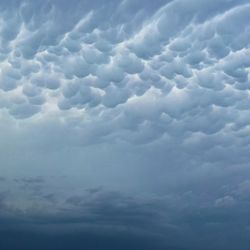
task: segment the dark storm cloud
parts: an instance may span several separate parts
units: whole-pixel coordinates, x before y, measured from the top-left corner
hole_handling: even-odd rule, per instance
[[[115,192],[106,192],[98,188],[94,193],[90,190],[86,190],[86,194],[80,197],[69,197],[65,200],[66,204],[62,210],[52,214],[47,214],[44,212],[32,213],[32,211],[23,212],[6,205],[1,205],[0,228],[0,245],[2,248],[23,249],[31,249],[35,247],[38,249],[52,249],[59,247],[62,249],[70,249],[73,247],[76,249],[88,248],[93,249],[101,249],[106,248],[125,249],[130,248],[135,249],[139,248],[144,249],[186,249],[188,248],[175,247],[176,242],[168,243],[165,239],[170,237],[163,234],[175,234],[175,232],[171,232],[171,226],[167,227],[163,231],[160,224],[157,205],[139,201],[131,197],[127,197]]]
[[[246,220],[249,216],[249,200],[240,204],[235,192],[234,198],[227,196],[218,199],[209,206],[197,206],[196,196],[191,193],[170,195],[164,199],[143,199],[132,197],[116,192],[108,192],[99,187],[94,190],[86,190],[79,196],[72,196],[65,199],[65,204],[62,210],[56,201],[50,200],[58,210],[51,213],[32,209],[25,212],[14,208],[6,204],[7,195],[1,199],[0,234],[0,244],[2,248],[31,249],[36,246],[40,248],[52,249],[56,247],[63,249],[70,249],[74,247],[81,250],[83,246],[92,249],[100,249],[107,248],[124,249],[128,247],[132,249],[174,249],[179,250],[184,249],[209,249],[215,249],[222,248],[233,249],[244,246],[249,243],[248,233],[249,229],[243,230],[246,225]],[[243,193],[247,184],[243,183],[236,192]]]

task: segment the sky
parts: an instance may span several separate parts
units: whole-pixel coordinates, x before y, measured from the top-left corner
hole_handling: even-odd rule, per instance
[[[249,249],[250,241],[250,37],[250,0],[132,0],[0,0],[0,249],[9,250],[86,250],[243,250]]]

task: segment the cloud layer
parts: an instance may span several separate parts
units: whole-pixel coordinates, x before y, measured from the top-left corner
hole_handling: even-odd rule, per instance
[[[125,249],[248,249],[249,241],[249,185],[250,79],[250,4],[249,0],[184,0],[162,1],[116,0],[72,1],[49,0],[45,1],[12,0],[0,2],[0,146],[1,170],[0,220],[8,225],[6,230],[0,226],[0,234],[10,237],[9,244],[0,240],[2,248],[18,249],[19,233],[26,239],[32,230],[45,233],[36,242],[49,242],[51,236],[58,230],[58,242],[67,235],[67,244],[72,245],[75,240],[75,250],[82,244],[80,235],[85,234],[90,249],[102,249],[100,245],[95,245],[95,239],[100,238],[108,248]],[[34,248],[35,240],[28,248]],[[132,239],[135,243],[134,247],[130,245]],[[43,248],[50,249],[45,243]],[[78,232],[72,236],[72,230]]]

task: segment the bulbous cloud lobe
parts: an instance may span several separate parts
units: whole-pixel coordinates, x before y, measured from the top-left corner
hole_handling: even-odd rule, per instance
[[[34,119],[47,120],[53,110],[57,117],[64,118],[69,127],[75,129],[70,120],[79,117],[78,126],[88,129],[87,121],[95,120],[108,126],[107,130],[103,131],[104,135],[112,135],[123,140],[130,140],[130,136],[123,136],[124,130],[129,133],[130,129],[147,123],[152,132],[159,135],[155,137],[151,136],[151,141],[156,140],[165,135],[174,136],[174,127],[179,126],[179,137],[191,137],[199,133],[207,135],[218,133],[237,132],[236,128],[243,111],[248,113],[249,65],[249,14],[250,5],[245,1],[188,1],[177,0],[164,5],[159,1],[150,8],[144,7],[137,1],[108,2],[107,6],[97,5],[98,0],[84,9],[84,5],[76,1],[75,6],[51,1],[43,3],[20,2],[4,7],[1,24],[1,61],[0,84],[2,100],[2,113],[13,117],[18,120],[27,118],[31,125]],[[75,12],[74,17],[64,12],[66,8]],[[92,134],[95,138],[95,125],[91,125]],[[165,126],[163,117],[168,117]],[[158,125],[162,128],[159,133]],[[133,138],[134,131],[130,130]],[[135,106],[141,106],[140,110]],[[136,117],[132,119],[136,111]]]

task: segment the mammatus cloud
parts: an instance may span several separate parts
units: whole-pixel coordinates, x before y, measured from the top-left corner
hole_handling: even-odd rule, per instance
[[[249,215],[249,143],[250,101],[249,96],[250,40],[250,0],[201,0],[145,1],[129,0],[104,2],[100,0],[88,1],[28,1],[14,0],[0,2],[0,141],[1,175],[0,220],[8,225],[7,230],[0,226],[0,233],[9,239],[7,243],[0,240],[1,247],[17,249],[20,238],[16,235],[23,232],[23,238],[29,237],[31,232],[44,233],[28,246],[33,249],[37,242],[49,242],[54,233],[58,231],[58,243],[65,236],[65,250],[76,241],[74,249],[78,249],[82,243],[81,236],[86,235],[84,241],[89,242],[89,249],[102,249],[94,242],[99,237],[107,248],[126,249],[248,249],[249,241],[249,226],[246,219]],[[70,232],[77,230],[73,237]],[[51,246],[44,244],[43,249]]]
[[[131,27],[130,15],[118,18],[122,8],[127,8],[134,3],[127,1],[109,4],[113,7],[113,14],[108,17],[109,5],[89,10],[71,20],[70,24],[64,25],[61,19],[64,9],[51,2],[36,5],[28,2],[22,2],[14,9],[10,7],[3,12],[9,19],[3,18],[1,30],[1,42],[2,46],[1,57],[1,108],[16,119],[29,119],[31,123],[36,119],[45,119],[53,112],[72,127],[71,119],[80,119],[75,126],[89,127],[88,122],[97,119],[99,124],[106,124],[104,135],[116,133],[116,137],[126,140],[123,135],[124,130],[130,132],[130,127],[149,127],[153,133],[159,133],[159,129],[154,127],[155,122],[162,127],[160,138],[165,134],[172,136],[173,127],[179,126],[181,136],[188,132],[190,138],[199,133],[207,135],[228,131],[237,133],[242,114],[248,113],[248,75],[249,62],[248,40],[249,20],[248,13],[250,8],[248,1],[211,1],[191,1],[174,1],[158,7],[153,13],[145,15],[148,7],[135,9],[135,25]],[[151,140],[157,139],[157,136],[152,136]]]

